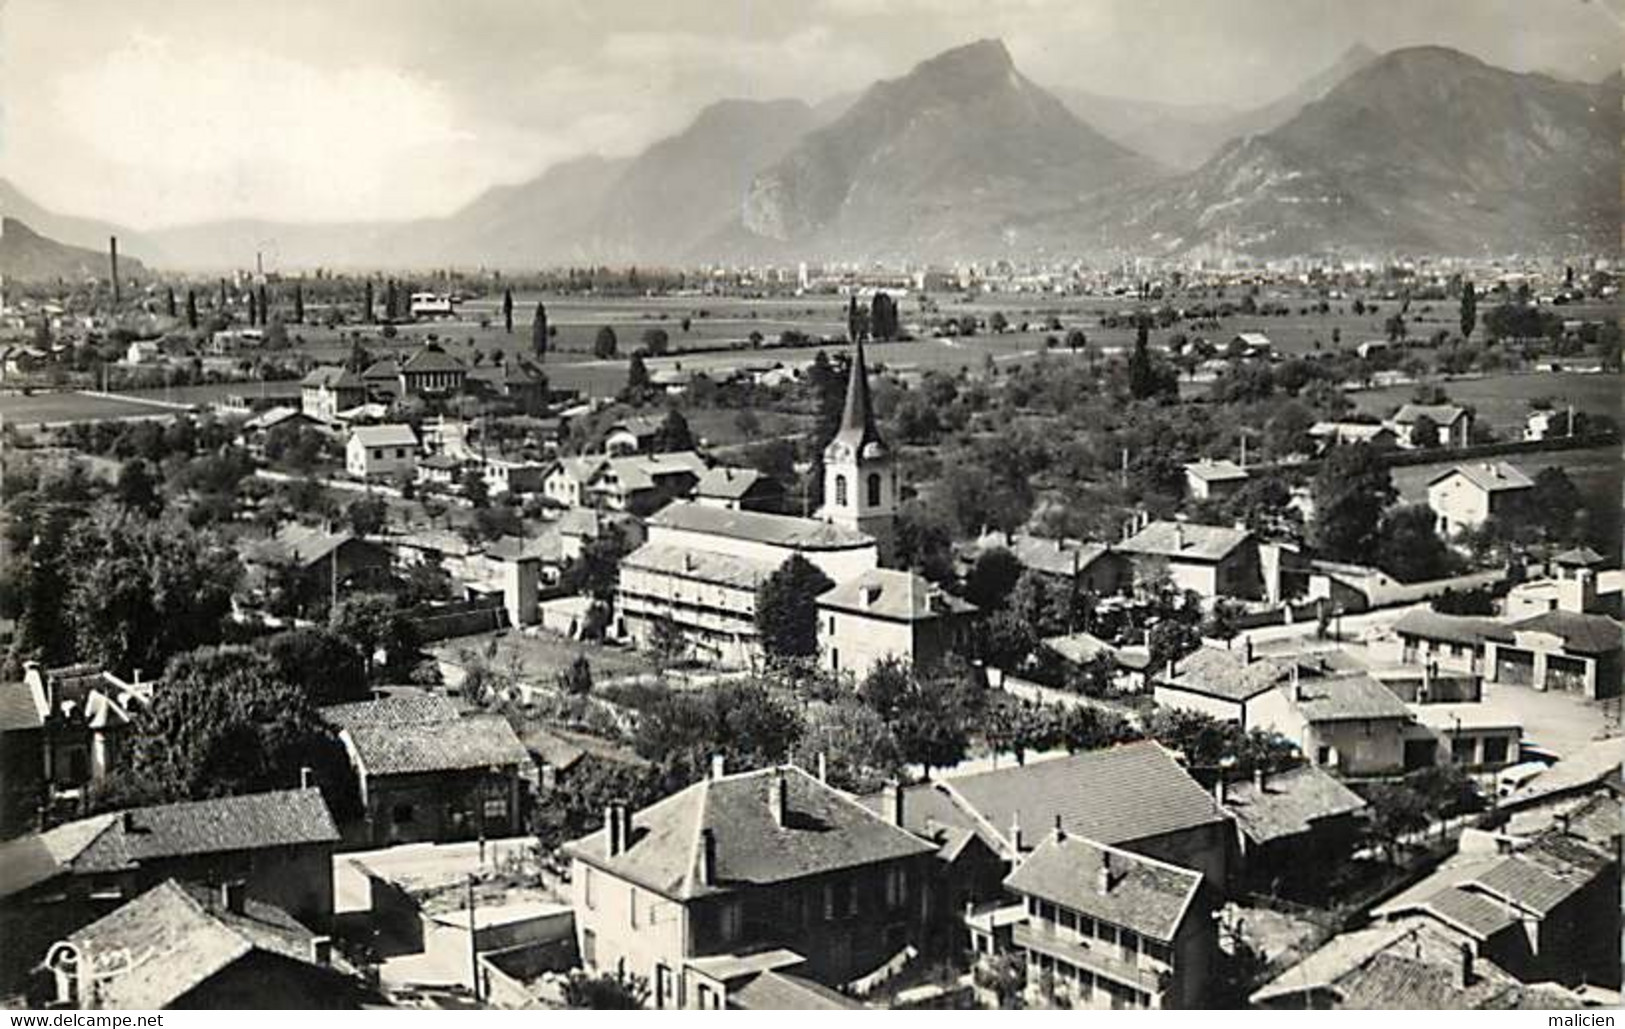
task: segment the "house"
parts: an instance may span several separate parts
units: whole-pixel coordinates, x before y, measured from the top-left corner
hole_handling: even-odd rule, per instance
[[[1448,448],[1460,448],[1469,446],[1473,419],[1472,412],[1466,408],[1450,404],[1422,404],[1408,403],[1401,406],[1389,420],[1401,448],[1409,449],[1437,447]],[[1417,427],[1432,425],[1437,436],[1433,439],[1420,439],[1416,433]]]
[[[665,414],[631,416],[618,420],[606,429],[602,442],[602,450],[605,455],[622,456],[641,453],[651,453],[656,450],[665,424]]]
[[[1025,569],[1037,572],[1069,596],[1081,595],[1108,596],[1122,592],[1130,578],[1130,565],[1125,557],[1105,544],[1069,539],[1052,539],[1021,533],[989,533],[975,542],[976,554],[1000,547],[1010,552]]]
[[[1026,920],[1013,926],[1012,943],[1027,965],[1027,993],[1041,1004],[1063,999],[1064,1006],[1109,1009],[1203,1008],[1218,955],[1213,895],[1200,872],[1071,835],[1056,816],[1056,828],[1005,879],[1005,887],[1026,909]]]
[[[1341,673],[1312,677],[1293,673],[1287,682],[1248,702],[1250,726],[1277,733],[1294,743],[1313,765],[1334,770],[1338,775],[1355,777],[1389,775],[1434,763],[1435,754],[1430,737],[1425,748],[1407,747],[1415,717],[1410,708],[1366,672]]]
[[[1534,496],[1534,481],[1516,468],[1504,462],[1482,462],[1460,465],[1440,473],[1429,481],[1427,491],[1428,505],[1435,515],[1437,529],[1443,535],[1451,535],[1483,525],[1491,517],[1506,512],[1511,506]]]
[[[572,780],[593,775],[593,770],[638,769],[647,768],[651,764],[629,747],[610,742],[600,737],[555,726],[544,726],[529,723],[523,732],[521,738],[539,772],[540,790],[545,793],[558,789],[570,789]]]
[[[406,397],[422,395],[441,396],[455,395],[463,391],[467,377],[467,368],[461,360],[449,354],[438,343],[427,343],[399,365],[399,396]]]
[[[322,708],[322,717],[337,729],[356,773],[367,841],[376,846],[427,841],[439,842],[515,835],[524,829],[522,775],[531,773],[530,755],[504,718],[496,715],[461,715],[451,702],[433,694],[405,694]]]
[[[301,408],[278,405],[267,408],[248,418],[240,427],[244,438],[254,438],[283,426],[301,426],[312,427],[319,424],[317,420],[304,412]]]
[[[1625,644],[1625,626],[1608,616],[1557,609],[1506,626],[1511,638],[1486,639],[1484,665],[1487,681],[1528,686],[1538,689],[1574,692],[1593,700],[1619,696],[1625,664],[1621,659]]]
[[[28,689],[21,683],[0,683],[0,838],[8,838],[38,826],[42,808],[47,796],[45,769],[45,735],[43,719]]]
[[[1186,494],[1193,500],[1217,499],[1231,495],[1247,482],[1249,475],[1245,469],[1231,461],[1204,458],[1200,461],[1184,464]]]
[[[539,414],[546,404],[548,396],[548,381],[546,375],[528,360],[518,359],[473,366],[467,372],[464,385],[467,389],[488,395],[513,401],[522,414]]]
[[[497,497],[511,494],[516,496],[534,493],[542,490],[548,465],[540,462],[508,459],[493,457],[480,461],[479,467],[490,496]]]
[[[1172,521],[1151,521],[1115,548],[1132,562],[1136,578],[1143,578],[1164,567],[1177,588],[1194,592],[1209,602],[1219,597],[1256,598],[1263,593],[1263,580],[1256,538],[1247,529]]]
[[[727,775],[718,760],[710,777],[637,812],[612,804],[603,828],[562,848],[571,861],[571,888],[582,963],[592,970],[618,970],[644,977],[651,986],[650,1005],[657,1008],[723,1008],[735,1005],[738,992],[771,971],[834,988],[866,976],[922,941],[929,923],[950,914],[930,908],[925,886],[934,870],[934,846],[792,765]],[[770,982],[774,992],[798,985]]]
[[[159,342],[155,340],[137,340],[130,342],[126,352],[125,363],[131,365],[141,365],[157,363],[162,359],[163,353]]]
[[[363,480],[416,477],[418,440],[411,426],[403,424],[386,424],[353,428],[346,443],[346,470],[350,476]]]
[[[585,483],[584,504],[605,510],[627,512],[641,516],[650,514],[675,499],[689,495],[707,468],[704,458],[693,450],[653,454],[638,454],[608,458],[596,467]]]
[[[1270,894],[1311,892],[1324,885],[1325,870],[1345,862],[1362,839],[1362,817],[1367,808],[1366,801],[1324,770],[1306,765],[1269,775],[1260,770],[1253,777],[1221,786],[1221,806],[1235,820],[1238,851],[1236,862],[1249,891]]]
[[[169,877],[213,886],[240,882],[247,898],[276,906],[319,931],[330,924],[333,912],[332,854],[340,836],[319,789],[304,788],[140,807],[93,816],[0,843],[0,988],[10,989],[52,943]]]
[[[1522,439],[1529,441],[1540,441],[1574,434],[1574,412],[1572,407],[1562,411],[1551,409],[1538,409],[1528,413]]]
[[[78,930],[51,951],[49,969],[56,980],[58,1005],[81,1009],[327,1009],[360,1007],[366,994],[357,975],[338,957],[331,938],[314,933],[280,908],[249,897],[239,882],[213,887],[167,879],[117,909]]]
[[[1490,641],[1513,642],[1512,632],[1503,622],[1485,617],[1441,614],[1423,606],[1406,611],[1391,627],[1391,635],[1398,643],[1398,660],[1405,665],[1417,665],[1472,675],[1486,675],[1488,667],[1485,662],[1486,644]]]
[[[1374,908],[1372,917],[1393,922],[1424,921],[1457,938],[1461,945],[1525,982],[1593,983],[1618,988],[1620,981],[1620,887],[1618,854],[1554,827],[1529,840],[1501,839],[1493,852],[1460,852],[1427,877]]]
[[[1382,924],[1337,935],[1251,995],[1250,1002],[1256,1009],[1293,1011],[1316,1010],[1573,1010],[1587,1003],[1570,991],[1552,984],[1525,985],[1493,962],[1480,956],[1452,935],[1422,921],[1403,924]]]
[[[849,672],[860,681],[879,663],[891,657],[922,670],[940,666],[966,636],[977,610],[973,604],[948,594],[916,573],[876,568],[839,584],[817,597],[819,648],[829,670]]]
[[[1235,648],[1205,645],[1153,675],[1153,699],[1157,707],[1191,711],[1236,724],[1244,729],[1259,728],[1257,710],[1248,710],[1251,704],[1301,674],[1320,674],[1315,664],[1303,669],[1299,658],[1255,656],[1251,642],[1244,637]]]
[[[925,836],[940,828],[968,830],[977,834],[1011,867],[1041,841],[1045,827],[1059,814],[1066,833],[1199,871],[1218,889],[1227,882],[1232,827],[1211,793],[1195,781],[1170,752],[1154,741],[1143,741],[987,771],[926,782],[903,788],[901,810],[908,829]]]
[[[1601,586],[1603,558],[1588,548],[1577,548],[1558,555],[1548,563],[1552,573],[1545,577],[1527,580],[1513,586],[1504,601],[1504,614],[1511,621],[1559,610],[1582,614],[1610,615],[1617,618],[1625,608],[1618,585],[1604,591]]]
[[[545,497],[567,508],[581,508],[588,504],[587,485],[601,468],[608,463],[608,458],[600,455],[561,458],[554,461],[543,475],[542,492]]]
[[[785,490],[783,484],[773,477],[754,469],[720,466],[707,470],[700,476],[693,489],[694,499],[699,503],[727,509],[777,512],[783,509],[785,502]]]
[[[302,613],[308,609],[325,608],[341,593],[383,585],[390,580],[391,558],[385,547],[345,531],[332,532],[322,528],[291,523],[277,530],[272,537],[249,544],[244,555],[251,585],[260,591],[291,590],[294,606]]]
[[[364,403],[367,398],[367,386],[361,376],[343,366],[320,366],[309,372],[301,382],[301,410],[304,415],[320,423],[336,423],[338,414]]]
[[[39,780],[44,790],[42,812],[47,825],[82,813],[87,788],[111,775],[119,764],[132,718],[150,704],[154,682],[141,682],[139,669],[132,684],[92,664],[82,664],[44,670],[37,662],[25,662],[23,685],[40,720]]]
[[[1267,358],[1273,354],[1273,343],[1266,334],[1259,332],[1242,332],[1235,335],[1227,346],[1225,353],[1227,357]]]
[[[677,627],[692,652],[726,663],[745,663],[756,646],[756,587],[794,554],[800,554],[838,584],[877,567],[876,540],[854,530],[815,519],[712,507],[689,500],[669,504],[647,520],[647,543],[623,559],[617,593],[616,634],[645,644],[656,625],[667,620]]]
[[[1426,738],[1432,737],[1436,758],[1474,772],[1492,772],[1519,762],[1523,726],[1521,717],[1507,705],[1476,702],[1456,703],[1440,702],[1411,705],[1416,723],[1406,744],[1419,762]]]
[[[1380,449],[1398,447],[1398,436],[1392,428],[1384,424],[1346,421],[1321,421],[1313,424],[1309,431],[1310,437],[1316,441],[1321,452],[1335,445],[1349,445],[1364,444]]]

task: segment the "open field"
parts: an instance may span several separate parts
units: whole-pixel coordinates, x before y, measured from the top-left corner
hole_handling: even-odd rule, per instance
[[[1443,382],[1442,387],[1454,402],[1473,406],[1480,421],[1493,427],[1504,436],[1522,430],[1529,410],[1529,400],[1542,397],[1551,398],[1556,405],[1574,404],[1576,410],[1619,418],[1621,414],[1621,400],[1625,393],[1625,381],[1617,374],[1560,372],[1492,376]],[[1358,410],[1384,418],[1400,405],[1410,400],[1414,387],[1399,386],[1355,392],[1350,395]]]
[[[27,396],[16,394],[0,395],[0,421],[22,425],[88,420],[104,420],[171,416],[177,412],[157,405],[77,393],[49,393]]]

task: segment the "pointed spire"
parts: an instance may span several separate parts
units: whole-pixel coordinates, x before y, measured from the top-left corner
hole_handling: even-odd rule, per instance
[[[859,338],[855,341],[843,416],[835,439],[849,443],[859,451],[867,444],[881,442],[871,405],[863,343]]]

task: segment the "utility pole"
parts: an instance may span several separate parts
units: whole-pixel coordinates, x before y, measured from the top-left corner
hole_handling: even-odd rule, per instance
[[[478,959],[478,951],[476,931],[475,898],[475,875],[471,872],[467,877],[467,896],[468,918],[469,950],[472,995],[475,1002],[479,1003],[481,992]]]
[[[118,262],[118,241],[116,235],[109,237],[109,259],[113,298],[113,302],[115,309],[119,306],[121,299],[121,289]]]

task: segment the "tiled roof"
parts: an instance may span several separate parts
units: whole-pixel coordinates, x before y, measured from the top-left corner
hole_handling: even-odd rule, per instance
[[[257,951],[322,968],[312,954],[315,935],[277,907],[246,899],[240,914],[222,908],[205,888],[168,880],[72,934],[70,940],[86,954],[127,956],[128,961],[95,982],[95,1007],[148,1010],[165,1008],[239,960]]]
[[[34,702],[31,691],[26,684],[19,682],[0,682],[0,732],[14,732],[40,728],[42,724],[41,715]]]
[[[842,869],[932,853],[935,848],[792,765],[703,780],[634,814],[630,844],[620,855],[608,856],[605,829],[566,844],[566,853],[673,899],[684,899],[746,887],[788,881]],[[706,885],[699,877],[703,829],[712,830],[716,851],[716,885]],[[770,792],[781,774],[787,791],[787,817],[781,826],[770,810]]]
[[[1519,924],[1518,920],[1503,905],[1480,894],[1451,885],[1436,892],[1418,903],[1418,909],[1457,929],[1483,941],[1506,929]]]
[[[301,567],[308,567],[324,559],[330,554],[355,538],[348,532],[328,532],[318,527],[289,524],[277,532],[275,536],[251,548],[251,556],[260,561],[281,559],[292,560]]]
[[[630,491],[654,489],[661,480],[680,475],[698,477],[706,471],[705,460],[693,450],[658,454],[640,454],[609,458],[588,478],[593,481],[607,477],[613,478],[621,489]]]
[[[1045,646],[1065,660],[1081,665],[1102,654],[1115,658],[1119,649],[1108,642],[1086,632],[1077,632],[1067,635],[1048,637],[1042,641]]]
[[[1187,474],[1207,482],[1219,482],[1243,480],[1249,477],[1248,471],[1234,462],[1227,460],[1204,460],[1184,464],[1184,469]]]
[[[1023,566],[1049,575],[1070,578],[1077,572],[1087,569],[1097,560],[1109,552],[1109,548],[1102,544],[1070,540],[1052,539],[1017,533],[1007,537],[986,537],[978,543],[981,550],[1001,547],[1009,551]]]
[[[838,609],[868,617],[911,622],[975,613],[975,605],[947,593],[914,572],[878,568],[869,570],[832,588],[818,597],[819,607]]]
[[[1588,885],[1607,870],[1609,859],[1584,843],[1553,834],[1541,837],[1533,846],[1505,857],[1494,865],[1474,876],[1467,886],[1542,915],[1547,914]]]
[[[1392,420],[1399,425],[1413,423],[1424,416],[1439,426],[1449,426],[1468,412],[1460,406],[1447,404],[1429,405],[1406,403],[1399,408]]]
[[[347,729],[346,733],[361,770],[369,776],[455,771],[526,764],[529,760],[528,753],[507,721],[497,715],[475,715],[451,720],[388,725],[362,725]]]
[[[274,406],[258,413],[243,423],[244,430],[253,431],[272,428],[287,421],[294,419],[308,419],[300,409],[284,406]]]
[[[1225,807],[1235,818],[1241,831],[1255,842],[1264,843],[1309,831],[1318,820],[1356,813],[1366,808],[1366,802],[1332,776],[1312,766],[1303,766],[1268,777],[1261,786],[1256,780],[1244,780],[1226,787]]]
[[[756,469],[720,466],[706,470],[696,483],[695,492],[697,496],[736,500],[746,496],[753,487],[767,478]]]
[[[1249,539],[1251,534],[1246,530],[1229,527],[1167,521],[1154,521],[1117,548],[1128,553],[1182,560],[1215,562],[1223,559]]]
[[[848,1010],[862,1008],[861,1004],[813,980],[780,971],[770,970],[758,974],[742,985],[728,990],[729,1007],[749,1010],[772,1011],[795,1010]]]
[[[1405,612],[1393,626],[1396,633],[1428,639],[1477,646],[1488,640],[1511,643],[1513,638],[1510,627],[1493,619],[1470,616],[1442,614],[1427,608],[1416,608]]]
[[[363,379],[397,379],[400,373],[400,364],[395,360],[386,358],[373,363],[363,370],[362,375]]]
[[[667,506],[647,520],[650,526],[673,529],[746,540],[801,550],[842,550],[873,546],[875,541],[867,534],[810,518],[717,508],[690,501],[681,501]]]
[[[1168,751],[1153,741],[1145,741],[955,778],[945,783],[967,809],[980,817],[992,831],[1005,835],[1017,820],[1029,839],[1051,827],[1058,813],[1066,833],[1110,845],[1123,845],[1133,841],[1194,828],[1224,820],[1211,795],[1189,776]]]
[[[1606,616],[1554,609],[1516,623],[1511,627],[1517,631],[1531,631],[1551,634],[1563,638],[1566,649],[1585,654],[1605,654],[1620,649],[1625,640],[1625,626]]]
[[[1248,661],[1245,652],[1210,646],[1204,646],[1176,662],[1173,677],[1160,679],[1158,685],[1175,687],[1240,703],[1263,693],[1290,678],[1292,660],[1259,656]]]
[[[362,727],[425,724],[455,720],[461,716],[457,706],[444,696],[422,691],[410,691],[364,701],[328,705],[321,708],[320,713],[323,719],[338,729],[346,729]]]
[[[1038,897],[1162,942],[1172,941],[1202,882],[1201,873],[1069,835],[1057,839],[1052,832],[1003,880],[1007,890]],[[1110,870],[1109,886],[1101,882],[1103,867]]]
[[[507,561],[539,560],[547,562],[558,562],[562,560],[561,537],[556,527],[544,526],[540,535],[532,537],[504,536],[484,546],[485,555],[496,560]]]
[[[118,816],[111,814],[102,814],[63,824],[42,833],[31,833],[0,843],[0,897],[7,897],[49,880],[70,869],[79,856],[113,825]]]
[[[1300,680],[1292,699],[1299,712],[1311,723],[1357,720],[1408,719],[1412,716],[1407,705],[1378,681],[1363,672]],[[1283,690],[1293,691],[1292,686],[1281,686]]]
[[[962,847],[968,835],[978,836],[996,853],[1003,845],[1002,838],[983,823],[938,779],[903,787],[903,824],[909,831],[938,843],[940,856],[945,856],[948,849]],[[858,798],[860,803],[880,817],[889,819],[891,815],[889,791],[883,791]]]
[[[352,430],[350,438],[358,441],[364,446],[397,446],[416,447],[418,441],[411,427],[405,424],[387,424],[383,425],[358,427]]]
[[[676,576],[753,592],[762,582],[776,571],[776,566],[771,562],[668,544],[646,543],[621,560],[621,568]]]
[[[359,390],[364,388],[364,382],[362,378],[343,366],[319,366],[308,373],[302,381],[303,386],[320,386],[331,390],[344,389]]]
[[[1479,463],[1465,463],[1439,473],[1428,481],[1430,486],[1458,474],[1480,489],[1490,492],[1533,488],[1533,480],[1516,468],[1504,462],[1483,462]]]
[[[427,344],[410,356],[399,368],[403,374],[423,373],[466,372],[466,368],[462,361],[446,352],[435,344]]]
[[[1607,558],[1588,546],[1582,546],[1563,551],[1552,558],[1553,562],[1560,565],[1575,567],[1589,567],[1604,563]]]

